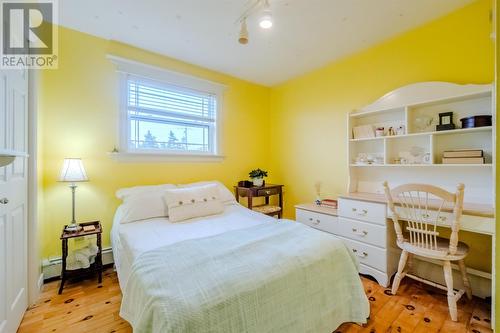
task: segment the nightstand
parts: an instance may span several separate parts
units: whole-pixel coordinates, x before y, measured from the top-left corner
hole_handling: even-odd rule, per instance
[[[82,227],[78,232],[72,232],[63,230],[60,238],[62,242],[62,259],[61,282],[58,294],[61,294],[65,283],[70,278],[81,277],[96,273],[98,274],[98,283],[102,283],[102,242],[101,244],[102,227],[99,221],[95,221],[78,224]],[[98,251],[96,255],[95,261],[89,268],[73,270],[67,270],[66,260],[68,255],[68,239],[87,236],[96,235],[96,244],[98,248]],[[94,226],[96,229],[89,231],[84,231],[82,228],[86,226]]]
[[[282,191],[283,185],[271,184],[265,184],[264,186],[258,187],[254,186],[250,187],[234,186],[236,199],[239,203],[239,197],[247,197],[248,208],[262,213],[271,216],[277,215],[280,219],[282,216],[283,206]],[[265,197],[265,205],[253,206],[253,197]],[[278,205],[276,206],[268,204],[270,202],[269,198],[274,195],[278,195]]]

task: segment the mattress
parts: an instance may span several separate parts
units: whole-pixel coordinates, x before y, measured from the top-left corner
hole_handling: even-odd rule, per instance
[[[189,220],[185,222],[172,223],[166,218],[154,218],[131,223],[121,224],[121,205],[116,211],[111,232],[111,239],[113,251],[114,261],[121,289],[124,290],[131,272],[132,265],[138,256],[145,252],[186,240],[202,238],[221,234],[229,231],[247,228],[275,220],[274,218],[252,211],[239,204],[235,203],[226,206],[223,214]]]

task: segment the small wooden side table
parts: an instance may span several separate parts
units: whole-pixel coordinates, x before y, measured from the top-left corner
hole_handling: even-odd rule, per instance
[[[234,186],[236,199],[239,203],[239,197],[247,197],[248,204],[248,208],[262,213],[271,216],[277,215],[279,219],[282,217],[283,205],[282,189],[284,185],[274,184],[265,184],[264,186],[258,187],[254,186],[250,187]],[[265,197],[265,205],[257,206],[253,206],[253,197]],[[277,194],[278,198],[278,206],[274,206],[269,204],[269,197]]]
[[[66,281],[71,278],[85,276],[94,273],[98,273],[98,283],[102,283],[102,242],[101,244],[102,227],[100,221],[95,221],[78,224],[83,228],[76,232],[71,232],[63,230],[60,238],[62,242],[62,258],[61,281],[58,293],[61,294]],[[67,270],[66,266],[66,261],[68,253],[68,239],[87,236],[96,235],[98,251],[96,255],[95,262],[88,268],[73,270]],[[89,231],[84,231],[83,226],[89,226],[91,225],[95,226],[95,230]]]

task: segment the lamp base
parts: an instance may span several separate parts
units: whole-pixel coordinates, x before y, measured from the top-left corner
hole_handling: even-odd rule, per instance
[[[75,223],[71,223],[73,224],[68,225],[65,227],[65,231],[70,232],[77,232],[79,231],[81,227],[77,224]]]

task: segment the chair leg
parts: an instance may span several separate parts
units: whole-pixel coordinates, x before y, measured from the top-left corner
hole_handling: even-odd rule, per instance
[[[407,272],[412,273],[413,265],[413,259],[414,255],[412,253],[408,253],[407,266],[406,264]]]
[[[470,282],[467,275],[466,268],[464,261],[465,260],[459,260],[458,263],[461,273],[467,297],[470,301],[472,298],[472,294]]]
[[[455,293],[453,287],[453,281],[452,270],[450,261],[444,261],[444,265],[443,267],[445,280],[447,288],[447,294],[449,310],[451,318],[453,321],[457,321],[457,316],[458,318],[457,311],[456,298]]]
[[[392,286],[391,293],[394,295],[396,295],[398,289],[401,281],[404,277],[406,274],[404,271],[408,257],[408,252],[404,249],[401,254],[397,272],[394,278]]]

